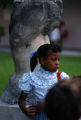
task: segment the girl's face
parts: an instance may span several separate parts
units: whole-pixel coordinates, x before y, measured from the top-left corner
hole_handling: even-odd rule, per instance
[[[60,53],[59,52],[55,53],[50,50],[48,53],[47,57],[43,58],[42,57],[40,61],[41,63],[43,68],[48,71],[52,72],[56,72],[56,71],[59,67],[59,61]]]

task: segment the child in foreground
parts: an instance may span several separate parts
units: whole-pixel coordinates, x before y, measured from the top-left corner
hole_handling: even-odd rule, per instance
[[[58,119],[63,120],[81,120],[80,115],[81,117],[81,76],[74,76],[68,80],[64,80],[59,83],[58,83],[50,89],[46,96],[45,103],[45,112],[47,116],[49,119],[50,120],[60,120]]]
[[[31,67],[31,71],[33,71],[37,64],[37,61],[39,61],[40,65],[40,69],[36,71],[27,73],[24,73],[22,77],[20,78],[19,83],[19,87],[21,91],[22,91],[20,96],[19,98],[19,102],[18,102],[21,109],[26,115],[34,120],[47,120],[47,116],[46,118],[44,111],[45,107],[45,99],[46,95],[50,88],[51,88],[58,82],[58,78],[60,78],[60,80],[67,79],[70,77],[64,72],[60,72],[60,74],[58,74],[59,64],[60,53],[61,51],[59,46],[57,45],[45,44],[41,46],[40,46],[37,51],[33,56],[31,59],[30,65]],[[25,103],[27,96],[32,90],[33,98],[33,104],[31,106],[27,107],[26,106],[26,101]],[[58,76],[59,75],[61,76]]]

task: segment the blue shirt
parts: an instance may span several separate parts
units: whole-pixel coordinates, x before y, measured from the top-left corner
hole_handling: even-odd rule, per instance
[[[34,101],[34,105],[37,101],[44,101],[46,95],[49,89],[53,86],[58,82],[57,77],[57,72],[58,71],[54,72],[45,71],[41,66],[40,69],[36,71],[28,73],[24,73],[22,77],[20,78],[19,82],[19,86],[20,90],[24,91],[25,93],[29,93],[31,90],[33,93],[33,95],[34,99],[33,97]],[[70,78],[69,77],[66,73],[62,72],[60,78],[61,76],[61,80],[66,79]]]
[[[28,73],[22,74],[24,75],[20,78],[19,82],[19,86],[20,90],[24,91],[26,93],[30,93],[32,90],[33,98],[33,104],[36,104],[38,100],[39,101],[44,101],[45,99],[45,97],[49,89],[53,86],[58,82],[57,77],[57,72],[58,71],[54,72],[45,71],[41,66],[40,69],[36,71]],[[41,112],[41,113],[36,115],[33,120],[47,120],[47,118],[45,114],[43,113],[45,112]],[[69,77],[66,73],[62,72],[60,76],[61,80],[66,79],[70,78]]]

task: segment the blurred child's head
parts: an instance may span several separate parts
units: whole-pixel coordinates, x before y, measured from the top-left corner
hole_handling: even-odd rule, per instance
[[[58,69],[59,65],[59,59],[61,50],[59,46],[57,45],[47,44],[43,44],[45,45],[40,46],[37,51],[33,56],[30,61],[31,72],[32,71],[33,71],[36,65],[38,60],[39,60],[39,62],[44,69],[51,72],[54,72]]]
[[[62,84],[57,83],[54,87],[50,89],[46,97],[46,99],[45,104],[46,102],[45,111],[47,116],[49,120],[60,120],[58,119],[65,120],[78,120],[80,116],[80,100],[76,92],[73,92],[71,88],[70,89],[69,85],[65,84],[62,83]]]
[[[77,96],[78,94],[81,102],[81,76],[71,76],[73,77],[69,77],[71,78],[67,80],[61,80],[63,81],[59,84],[64,85],[68,85],[71,89],[72,91],[77,93]]]
[[[72,76],[70,79],[70,83],[69,83],[72,90],[78,94],[80,98],[80,102],[81,100],[81,76]]]

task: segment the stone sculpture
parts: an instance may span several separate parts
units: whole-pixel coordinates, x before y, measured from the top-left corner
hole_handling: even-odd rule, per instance
[[[29,57],[30,53],[31,53],[37,49],[41,44],[44,44],[43,37],[44,36],[48,35],[48,33],[53,30],[55,25],[56,26],[61,18],[63,10],[63,4],[61,0],[24,0],[22,3],[21,0],[20,1],[15,3],[14,9],[11,17],[10,28],[9,26],[10,41],[11,51],[15,66],[15,70],[14,74],[10,76],[9,82],[0,99],[9,104],[14,104],[18,102],[18,99],[20,92],[18,88],[18,81],[21,76],[24,72],[26,72],[30,71],[29,66]],[[40,37],[41,35],[41,39],[39,39]]]

